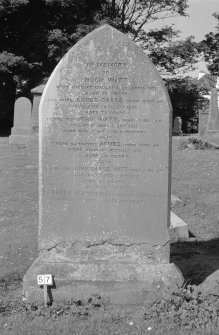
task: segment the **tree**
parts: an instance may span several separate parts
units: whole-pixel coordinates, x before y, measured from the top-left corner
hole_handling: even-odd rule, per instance
[[[206,35],[205,40],[203,40],[200,44],[201,50],[202,50],[204,54],[204,58],[207,63],[207,67],[209,71],[212,75],[219,76],[219,13],[214,13],[213,15],[218,21],[218,23],[216,27],[216,33],[210,32],[210,33]]]
[[[0,53],[3,52],[5,68],[6,68],[7,54],[9,55],[8,64],[9,69],[13,57],[13,63],[21,64],[23,59],[23,64],[21,69],[21,76],[24,77],[23,66],[29,69],[28,77],[24,78],[27,87],[27,79],[33,85],[46,76],[50,74],[59,60],[72,45],[75,44],[80,36],[75,34],[80,25],[91,26],[95,23],[94,17],[97,10],[101,8],[101,2],[97,0],[81,0],[77,1],[63,0],[0,0]]]
[[[104,22],[108,22],[128,35],[144,49],[157,67],[164,74],[168,73],[176,74],[183,69],[184,71],[194,63],[198,55],[195,43],[189,38],[184,41],[176,41],[178,34],[172,27],[165,27],[161,29],[146,30],[148,22],[175,15],[186,15],[187,0],[0,0],[0,89],[7,80],[7,87],[11,87],[13,99],[15,98],[14,87],[17,96],[30,94],[30,89],[47,80],[53,69],[66,52],[81,38],[89,32]]]
[[[184,41],[176,41],[180,31],[175,31],[172,26],[166,26],[160,29],[148,29],[148,25],[152,22],[157,20],[179,15],[186,16],[187,0],[108,0],[106,4],[103,6],[102,17],[100,18],[107,20],[118,29],[127,34],[129,34],[133,41],[140,45],[145,52],[146,52],[160,72],[164,75],[169,74],[177,74],[181,71],[185,71],[193,69],[193,66],[199,57],[198,46],[193,40],[191,36]]]
[[[184,133],[197,132],[198,130],[198,116],[199,110],[204,109],[209,102],[202,96],[208,93],[208,89],[197,80],[190,77],[185,77],[183,78],[174,78],[165,80],[168,91],[172,105],[173,111],[173,121],[176,116],[180,116],[183,122],[182,125],[182,129]]]
[[[108,0],[105,4],[103,8],[103,16],[108,17],[112,20],[117,19],[117,24],[120,29],[125,33],[131,33],[133,36],[133,40],[137,42],[140,39],[142,39],[143,29],[147,23],[163,18],[165,18],[176,15],[182,15],[186,17],[185,10],[188,6],[187,4],[187,0],[146,0]]]
[[[102,2],[97,0],[0,0],[0,96],[0,123],[3,124],[3,120],[8,113],[10,114],[6,119],[12,122],[13,114],[13,107],[15,96],[24,95],[28,96],[30,93],[30,89],[37,85],[50,75],[57,63],[71,46],[75,44],[79,38],[91,30],[96,23],[95,18],[96,12],[101,9]],[[7,91],[11,91],[9,96]]]

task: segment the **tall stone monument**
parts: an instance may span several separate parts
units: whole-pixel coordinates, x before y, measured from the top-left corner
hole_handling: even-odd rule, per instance
[[[16,100],[14,110],[14,126],[11,131],[11,135],[9,137],[9,144],[27,144],[29,141],[32,130],[31,129],[31,106],[32,108],[31,101],[27,98],[25,97],[21,97]]]
[[[218,95],[217,88],[215,87],[211,89],[210,104],[209,117],[208,124],[208,128],[206,134],[207,139],[211,142],[219,145],[219,116],[218,99]]]
[[[219,116],[218,99],[218,93],[216,88],[212,88],[211,90],[210,103],[209,120],[208,126],[208,130],[219,130]]]
[[[56,67],[47,84],[41,100],[39,137],[40,141],[40,192],[39,255],[24,277],[24,297],[30,300],[42,299],[43,294],[36,281],[38,274],[49,273],[54,276],[55,286],[50,290],[54,300],[77,299],[87,299],[92,293],[96,293],[110,303],[142,303],[152,293],[161,294],[164,287],[174,285],[182,281],[181,275],[176,267],[169,262],[169,236],[168,229],[170,218],[171,125],[172,126],[170,101],[161,78],[154,66],[141,49],[122,33],[108,25],[104,25],[87,35],[69,51]]]
[[[199,115],[198,132],[200,137],[205,137],[206,133],[208,129],[209,112],[209,110],[207,107],[206,109],[199,111]]]

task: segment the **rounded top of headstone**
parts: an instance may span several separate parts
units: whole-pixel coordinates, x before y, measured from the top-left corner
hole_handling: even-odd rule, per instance
[[[170,99],[165,86],[161,77],[155,66],[142,49],[137,45],[127,36],[117,29],[108,24],[104,24],[91,32],[84,37],[71,48],[65,55],[57,65],[50,77],[45,87],[40,104],[39,110],[41,110],[44,99],[50,89],[54,90],[53,85],[59,76],[70,76],[69,71],[71,71],[71,77],[76,71],[79,76],[81,71],[77,71],[77,68],[81,67],[83,63],[103,62],[103,64],[108,64],[116,59],[118,63],[121,56],[129,66],[129,72],[137,71],[136,76],[140,78],[143,75],[141,69],[143,67],[147,77],[150,78],[150,82],[160,86],[161,87],[169,106],[169,110],[172,110]],[[77,58],[77,62],[73,61]],[[136,67],[136,62],[138,63]]]
[[[31,110],[32,106],[31,102],[28,98],[24,97],[20,97],[15,101],[14,114],[14,126],[16,126],[22,128],[30,128],[31,120]]]
[[[18,108],[22,108],[20,107],[27,109],[31,108],[32,105],[31,102],[28,98],[24,97],[19,97],[15,102],[15,111]]]

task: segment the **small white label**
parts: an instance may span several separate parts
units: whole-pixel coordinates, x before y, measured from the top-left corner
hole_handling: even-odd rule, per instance
[[[38,275],[37,278],[38,285],[53,285],[53,279],[51,274],[47,274],[45,275]]]
[[[51,274],[46,274],[45,276],[44,274],[45,280],[45,285],[53,285],[53,281],[52,276]]]
[[[38,285],[44,285],[45,284],[45,280],[44,275],[38,275],[37,278]]]

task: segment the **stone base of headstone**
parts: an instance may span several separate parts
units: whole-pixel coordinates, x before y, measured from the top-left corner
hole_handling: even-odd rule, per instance
[[[145,255],[143,254],[150,251],[143,250],[141,255],[135,246],[110,246],[103,245],[90,250],[88,248],[77,254],[77,249],[71,252],[75,253],[74,259],[52,251],[42,253],[35,261],[24,276],[23,283],[23,297],[31,302],[38,301],[43,301],[43,288],[37,285],[37,275],[42,274],[52,274],[54,277],[54,284],[49,293],[51,301],[67,301],[71,299],[76,300],[86,301],[94,295],[98,295],[105,304],[138,305],[142,305],[148,299],[160,297],[166,288],[173,290],[184,283],[181,273],[174,264],[166,263],[156,263],[151,260],[151,264],[144,262]],[[151,257],[151,255],[147,255],[147,259]],[[120,252],[117,251],[120,247]]]
[[[11,135],[9,137],[9,144],[27,144],[29,142],[32,130],[28,128],[22,128],[24,129],[18,128],[13,127],[11,131]]]

